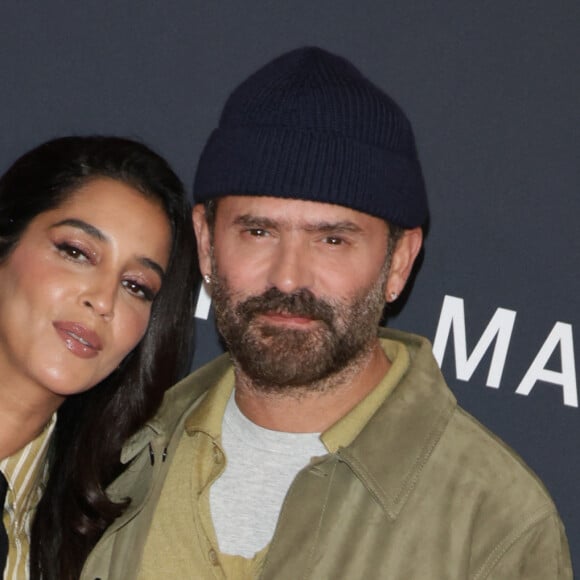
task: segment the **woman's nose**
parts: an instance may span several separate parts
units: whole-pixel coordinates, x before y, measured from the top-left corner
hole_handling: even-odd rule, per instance
[[[95,278],[83,294],[82,299],[84,305],[90,308],[98,315],[108,320],[113,318],[118,285],[116,280],[109,277],[100,276]]]

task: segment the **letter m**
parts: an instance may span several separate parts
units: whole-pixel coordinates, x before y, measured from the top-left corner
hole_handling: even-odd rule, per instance
[[[459,380],[468,381],[490,347],[495,342],[488,375],[486,385],[495,388],[499,388],[515,320],[516,312],[498,307],[471,354],[467,356],[466,329],[463,299],[451,296],[445,296],[433,346],[433,352],[438,364],[442,365],[444,355],[451,331],[453,330],[453,342],[455,358],[456,376]]]

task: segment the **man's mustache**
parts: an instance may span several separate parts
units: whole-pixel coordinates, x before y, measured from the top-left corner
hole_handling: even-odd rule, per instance
[[[275,313],[288,314],[322,321],[332,329],[334,321],[334,311],[331,305],[323,299],[316,298],[312,292],[307,289],[301,289],[289,294],[281,292],[278,288],[271,288],[262,294],[248,299],[238,304],[236,309],[238,316],[247,321],[260,314]]]

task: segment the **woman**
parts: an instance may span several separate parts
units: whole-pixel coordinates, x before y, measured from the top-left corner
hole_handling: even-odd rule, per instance
[[[191,347],[193,312],[193,289],[199,278],[189,207],[180,182],[164,160],[140,143],[113,137],[67,137],[48,142],[19,158],[0,180],[0,468],[9,484],[4,520],[10,542],[5,578],[24,578],[29,554],[31,578],[77,579],[85,558],[108,525],[125,510],[130,500],[122,504],[110,502],[104,490],[123,469],[119,459],[123,443],[155,413],[165,390],[187,371]]]

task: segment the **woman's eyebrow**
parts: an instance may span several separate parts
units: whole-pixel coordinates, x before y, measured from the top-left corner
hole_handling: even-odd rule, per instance
[[[165,273],[162,267],[158,263],[151,259],[147,257],[143,256],[138,256],[137,259],[139,263],[143,265],[143,266],[156,272],[163,281]]]
[[[100,241],[109,241],[108,237],[96,227],[82,220],[75,218],[67,218],[56,223],[51,226],[51,230],[53,228],[64,226],[69,226],[74,227],[80,229],[92,237]]]

